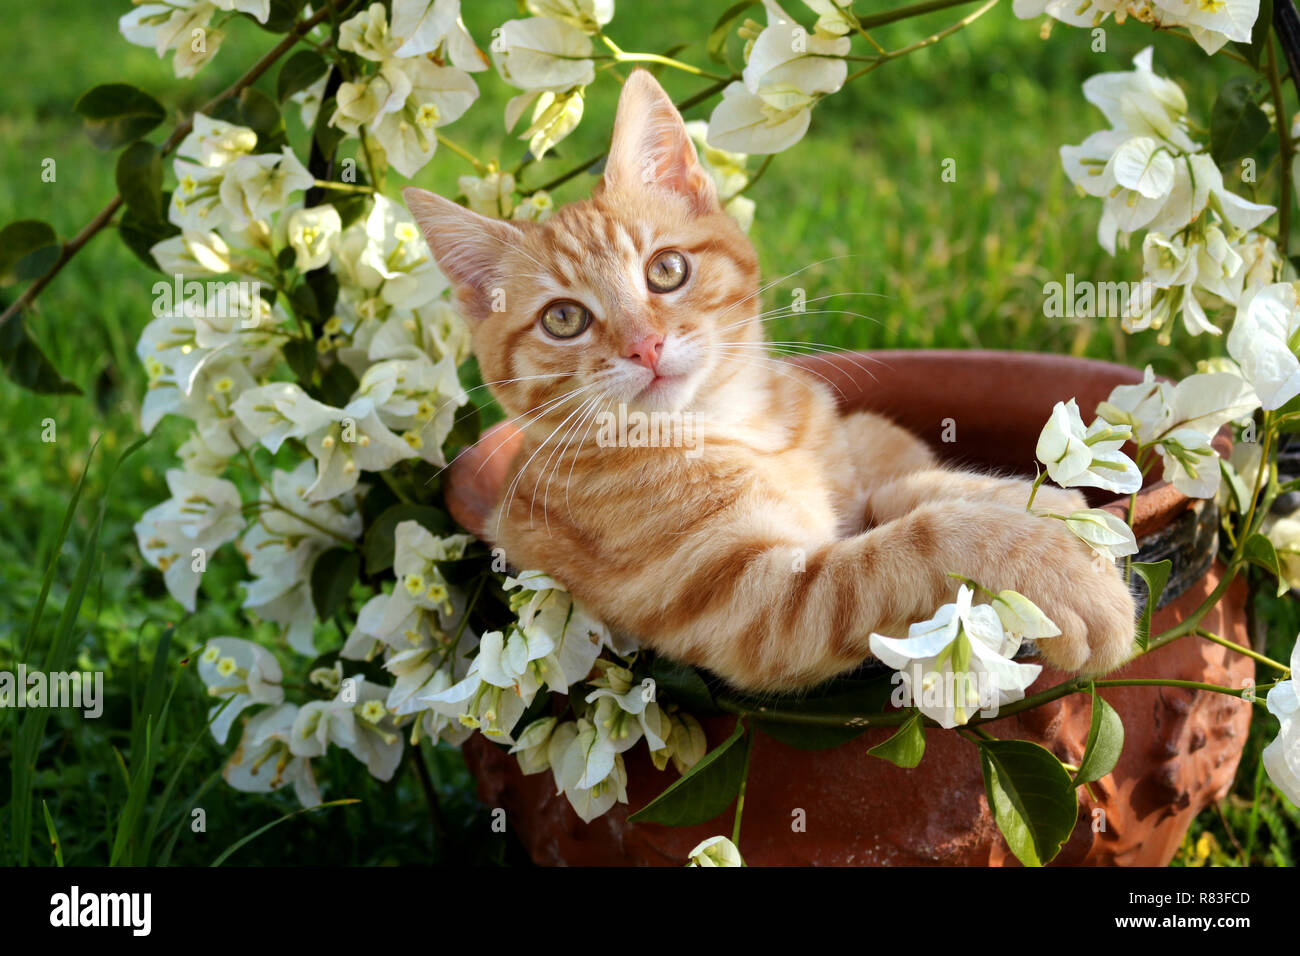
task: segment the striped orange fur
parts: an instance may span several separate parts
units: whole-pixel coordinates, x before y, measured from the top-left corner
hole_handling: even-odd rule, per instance
[[[903,633],[910,622],[930,616],[956,590],[951,571],[995,589],[1014,588],[1038,603],[1063,631],[1040,648],[1060,668],[1102,673],[1124,660],[1133,645],[1134,603],[1117,570],[1100,568],[1062,523],[1026,513],[1027,482],[940,468],[923,442],[874,414],[841,415],[822,380],[762,353],[758,258],[741,230],[723,211],[673,105],[650,75],[638,70],[624,85],[607,170],[591,199],[566,205],[541,224],[486,219],[434,194],[408,188],[406,198],[473,329],[474,352],[497,400],[526,432],[502,501],[486,530],[516,567],[546,570],[608,623],[671,657],[708,668],[738,687],[765,690],[803,687],[853,667],[867,656],[870,632]],[[695,448],[602,442],[598,426],[621,406],[625,413],[690,415]],[[572,338],[555,338],[539,321],[544,309],[557,301],[571,301],[590,315],[590,326]],[[650,261],[667,249],[685,256],[687,280],[674,291],[656,292],[646,281]],[[1085,506],[1078,493],[1043,487],[1035,507],[1060,512]]]

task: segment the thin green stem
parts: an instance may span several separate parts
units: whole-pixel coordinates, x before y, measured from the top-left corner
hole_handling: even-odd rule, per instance
[[[995,6],[1000,0],[988,0],[982,6],[950,26],[929,36],[900,49],[882,54],[871,63],[846,77],[846,84],[872,71],[887,62],[901,57],[924,47],[932,45],[968,26]],[[959,4],[946,0],[935,4],[919,4],[915,7],[929,7],[936,10]],[[969,2],[969,0],[959,0],[959,2]],[[920,12],[931,12],[927,9]]]
[[[476,170],[481,173],[487,168],[486,164],[481,161],[476,157],[467,149],[461,146],[441,133],[437,133],[437,139],[439,143],[473,165]]]
[[[745,725],[745,757],[740,786],[737,796],[732,835],[732,843],[739,849],[741,827],[748,777],[752,755],[753,743],[753,735],[749,728]]]
[[[1288,666],[1248,648],[1221,637],[1214,633],[1198,627],[1194,633],[1198,636],[1273,668],[1285,675],[1289,674],[1290,670]]]
[[[860,31],[871,29],[887,24],[970,3],[975,0],[925,0],[925,1],[873,15],[857,18],[857,26]]]

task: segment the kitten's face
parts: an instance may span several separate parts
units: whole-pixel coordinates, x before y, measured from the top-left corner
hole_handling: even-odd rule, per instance
[[[505,311],[487,315],[475,328],[475,348],[486,382],[545,375],[496,388],[515,415],[571,392],[566,412],[590,398],[645,411],[675,411],[689,408],[732,354],[719,346],[751,337],[752,297],[758,285],[754,251],[732,219],[721,212],[698,214],[672,195],[640,195],[606,189],[595,199],[566,206],[544,223],[524,232],[501,250],[499,300]]]
[[[681,411],[699,405],[735,371],[753,362],[737,343],[758,339],[756,312],[758,271],[755,251],[733,219],[722,212],[707,174],[701,169],[677,112],[648,74],[635,73],[625,86],[605,177],[592,199],[567,205],[543,223],[510,223],[482,218],[430,194],[408,189],[407,198],[440,264],[455,286],[461,308],[473,324],[474,348],[484,377],[507,412],[550,426],[569,415],[577,423],[589,412],[626,406],[632,411]]]

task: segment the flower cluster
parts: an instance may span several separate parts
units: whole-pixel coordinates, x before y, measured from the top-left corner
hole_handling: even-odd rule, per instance
[[[1126,331],[1158,329],[1167,342],[1170,320],[1179,315],[1190,334],[1222,332],[1207,316],[1207,306],[1238,305],[1246,288],[1275,278],[1283,265],[1272,239],[1252,231],[1276,211],[1274,207],[1247,201],[1226,188],[1222,174],[1210,154],[1190,137],[1185,95],[1176,83],[1154,73],[1150,46],[1134,57],[1135,70],[1095,75],[1084,82],[1084,96],[1104,114],[1112,128],[1094,133],[1078,146],[1063,146],[1060,153],[1067,174],[1081,191],[1104,200],[1098,235],[1101,246],[1114,255],[1118,237],[1126,241],[1137,230],[1147,230],[1142,245],[1144,264],[1143,297],[1124,319]]]
[[[846,35],[854,22],[847,5],[826,0],[806,4],[820,14],[812,33],[790,17],[775,0],[763,0],[768,22],[765,28],[747,21],[743,34],[748,40],[742,80],[727,86],[708,123],[708,141],[714,148],[741,153],[778,153],[801,141],[811,122],[811,110],[820,99],[841,89],[846,79],[850,40]]]

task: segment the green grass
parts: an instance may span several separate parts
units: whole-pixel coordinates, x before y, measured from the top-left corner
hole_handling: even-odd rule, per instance
[[[759,207],[752,235],[769,280],[821,262],[766,293],[769,308],[801,286],[810,299],[835,293],[871,293],[838,301],[846,312],[773,322],[772,337],[854,348],[975,347],[1054,351],[1185,373],[1211,342],[1177,353],[1159,347],[1151,335],[1127,337],[1112,322],[1044,318],[1042,286],[1069,273],[1099,281],[1136,279],[1140,264],[1135,253],[1111,259],[1094,242],[1099,204],[1078,198],[1060,168],[1057,150],[1099,128],[1103,118],[1082,99],[1080,82],[1096,71],[1119,69],[1154,37],[1137,23],[1108,30],[1109,53],[1092,53],[1088,34],[1060,27],[1044,42],[1037,23],[1015,21],[1006,3],[964,32],[865,76],[818,108],[807,140],[777,159],[751,192]],[[54,862],[39,804],[44,800],[68,865],[107,862],[132,793],[129,779],[144,762],[141,729],[153,655],[169,622],[177,623],[163,674],[178,683],[161,737],[153,741],[158,766],[143,781],[144,810],[127,837],[136,862],[167,860],[206,864],[244,835],[294,809],[290,798],[235,794],[218,779],[224,751],[203,733],[207,702],[182,657],[208,637],[247,631],[237,607],[238,561],[230,554],[205,576],[197,613],[185,619],[137,552],[130,525],[166,495],[163,475],[185,433],[171,419],[120,469],[107,493],[108,466],[136,439],[144,377],[134,357],[134,342],[150,317],[152,275],[108,232],[95,239],[44,295],[30,325],[54,362],[86,395],[42,398],[0,383],[0,518],[0,669],[14,661],[50,560],[59,560],[46,630],[65,603],[101,500],[104,521],[81,612],[72,616],[69,652],[79,668],[107,670],[108,707],[98,722],[56,711],[39,742],[29,851],[34,862]],[[124,42],[115,29],[126,2],[64,0],[9,9],[0,39],[0,60],[19,81],[0,85],[0,222],[38,217],[70,236],[114,194],[112,158],[90,147],[70,106],[95,84],[124,80],[150,90],[178,117],[229,84],[274,41],[251,24],[236,21],[219,55],[194,83],[174,80],[169,62]],[[434,838],[414,776],[403,773],[394,787],[381,787],[352,771],[350,792],[325,791],[326,799],[356,797],[362,803],[295,818],[238,850],[231,863],[398,863],[443,860],[517,862],[516,846],[492,833],[454,750],[427,753],[450,837]],[[1296,814],[1265,784],[1257,795],[1254,757],[1276,725],[1259,718],[1234,796],[1194,827],[1186,861],[1196,863],[1195,841],[1208,832],[1213,862],[1290,863],[1298,829]],[[661,52],[680,40],[697,41],[678,56],[703,65],[702,39],[727,0],[621,0],[610,32],[624,48]],[[512,92],[491,72],[477,75],[485,103],[444,132],[482,157],[513,166],[524,147],[502,129],[501,113]],[[581,129],[528,174],[527,183],[542,183],[605,147],[618,88],[608,80],[592,90]],[[1157,36],[1157,70],[1186,79],[1191,112],[1206,124],[1215,86],[1233,65],[1206,61],[1192,45]],[[517,14],[513,0],[466,2],[465,21],[483,45],[494,26]],[[417,184],[455,194],[455,178],[473,170],[446,150],[417,178]],[[881,29],[876,37],[893,49],[955,20],[950,13]],[[56,531],[96,439],[101,443],[66,543],[60,547]],[[1266,607],[1277,645],[1298,630],[1293,603]],[[10,738],[0,734],[0,804],[11,790]],[[584,173],[556,192],[557,202],[584,196],[595,180]],[[677,99],[705,84],[672,72],[662,78]],[[194,748],[167,805],[161,794],[192,742]],[[187,807],[203,807],[207,831],[194,833]],[[57,162],[57,182],[41,182],[42,159]],[[56,441],[40,441],[46,418],[56,423]],[[955,160],[956,182],[942,181],[942,164]],[[320,779],[344,779],[342,769],[325,764]],[[157,826],[153,849],[141,848],[142,832]],[[273,93],[274,70],[258,85]],[[302,132],[290,108],[291,136]],[[687,115],[707,117],[708,104]]]

